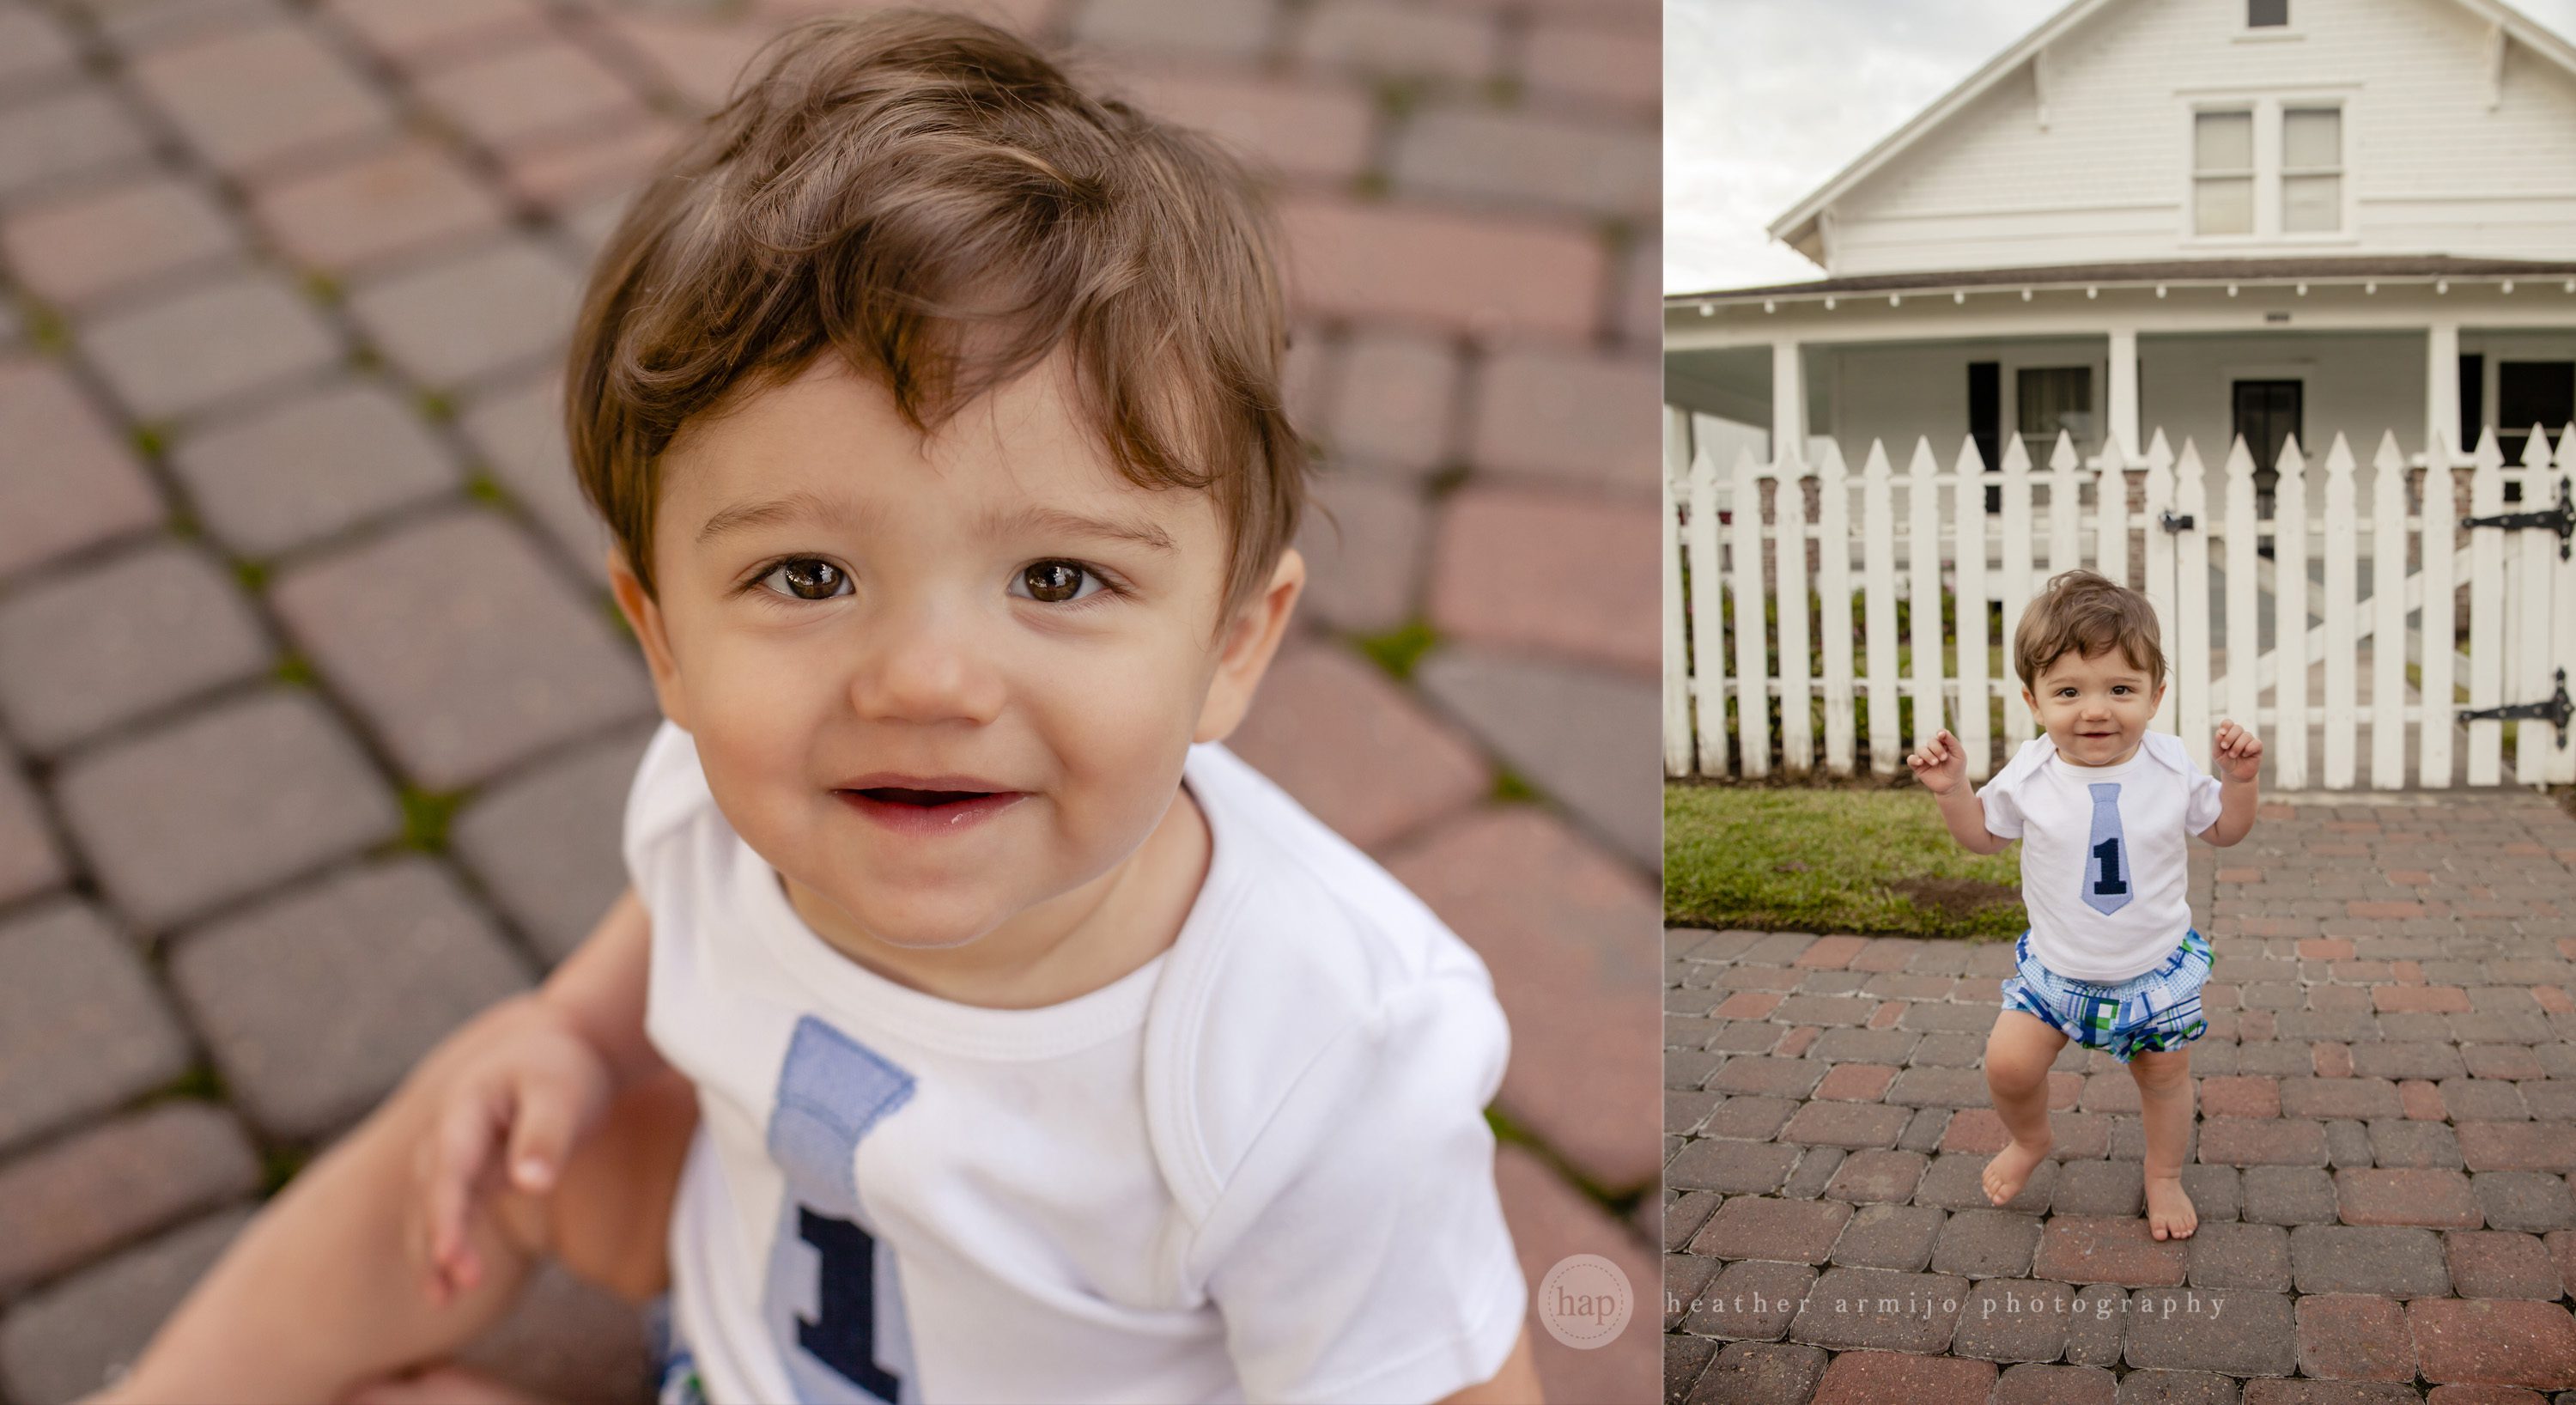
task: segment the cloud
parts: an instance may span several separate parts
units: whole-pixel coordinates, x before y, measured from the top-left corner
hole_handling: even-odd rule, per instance
[[[1677,292],[1820,277],[1822,270],[1764,234],[1766,224],[2062,7],[2060,0],[1666,0],[1665,288]],[[2525,0],[2516,8],[2562,35],[2576,38],[2576,0]]]

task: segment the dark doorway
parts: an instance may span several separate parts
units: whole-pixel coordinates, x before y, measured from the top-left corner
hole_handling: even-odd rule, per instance
[[[2521,465],[2532,427],[2536,424],[2555,435],[2576,419],[2576,361],[2498,361],[2498,438],[2506,466]],[[2521,496],[2519,483],[2507,483],[2506,501],[2518,501]]]
[[[2233,426],[2235,435],[2243,439],[2254,463],[2259,515],[2269,517],[2273,512],[2278,458],[2287,440],[2297,435],[2306,449],[2303,425],[2303,383],[2298,381],[2237,381],[2233,383]]]
[[[1999,362],[1971,362],[1968,367],[1968,415],[1971,436],[1986,473],[1998,473],[2000,469],[2001,433],[2000,370]],[[2000,512],[2000,487],[1990,484],[1984,488],[1985,512]]]

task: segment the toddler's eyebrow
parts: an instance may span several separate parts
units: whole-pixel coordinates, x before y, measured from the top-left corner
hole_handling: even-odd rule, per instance
[[[869,514],[860,505],[842,499],[830,498],[808,491],[796,491],[777,499],[738,504],[717,511],[701,528],[695,540],[701,547],[723,536],[746,529],[808,518],[838,526],[862,525]]]
[[[1154,523],[1091,517],[1054,507],[1032,506],[1013,510],[998,510],[988,515],[982,525],[989,535],[1006,536],[1029,532],[1067,533],[1107,539],[1131,541],[1162,551],[1176,550],[1176,544],[1170,535]]]

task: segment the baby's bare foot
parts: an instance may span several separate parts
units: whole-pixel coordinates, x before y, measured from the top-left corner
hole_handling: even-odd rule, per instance
[[[2053,1143],[2053,1138],[2026,1145],[2017,1138],[1992,1159],[1982,1173],[1982,1185],[1992,1204],[2002,1206],[2019,1194],[2040,1161],[2046,1157]]]
[[[2152,1237],[2158,1240],[2179,1239],[2191,1236],[2196,1227],[2196,1210],[2177,1176],[2148,1176],[2145,1180],[2147,1210]]]

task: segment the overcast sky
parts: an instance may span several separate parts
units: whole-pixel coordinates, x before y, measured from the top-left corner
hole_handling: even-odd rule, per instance
[[[1665,286],[1668,293],[1820,278],[1822,270],[1763,233],[1766,226],[1859,155],[2062,7],[2064,0],[1666,0]],[[2516,8],[2560,33],[2576,39],[2576,0],[2517,0]]]

